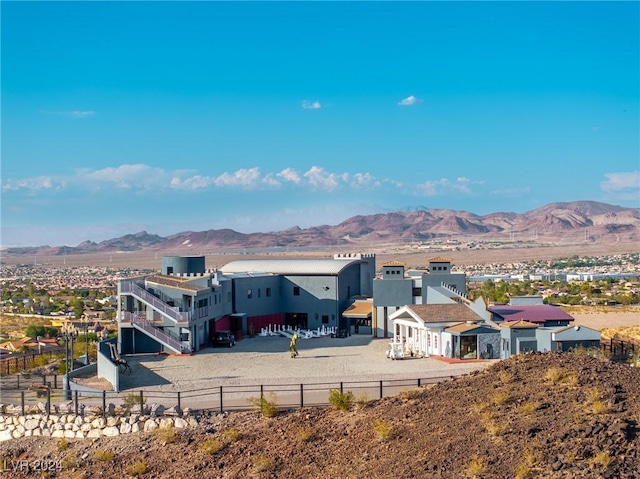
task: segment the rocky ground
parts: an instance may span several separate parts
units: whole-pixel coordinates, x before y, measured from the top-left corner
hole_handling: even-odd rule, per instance
[[[517,356],[480,371],[432,386],[409,390],[397,396],[367,403],[356,401],[345,411],[334,408],[308,408],[280,412],[273,418],[256,411],[201,417],[198,427],[158,430],[111,438],[68,440],[31,437],[0,443],[0,456],[4,461],[6,477],[116,478],[129,477],[301,478],[570,478],[640,478],[640,369],[569,353],[548,353]],[[52,470],[44,474],[25,467],[45,464]]]

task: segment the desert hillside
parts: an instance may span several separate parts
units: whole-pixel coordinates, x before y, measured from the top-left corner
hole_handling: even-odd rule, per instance
[[[36,437],[4,442],[0,446],[0,455],[9,461],[62,460],[63,470],[51,477],[88,478],[93,477],[120,478],[138,474],[142,477],[289,478],[520,478],[640,478],[640,369],[567,353],[521,355],[495,364],[484,370],[433,386],[409,390],[397,396],[372,402],[355,401],[349,410],[306,408],[281,413],[269,419],[256,411],[202,417],[198,428],[163,430],[110,438],[61,442],[57,439]],[[34,475],[13,473],[13,477],[30,477]]]

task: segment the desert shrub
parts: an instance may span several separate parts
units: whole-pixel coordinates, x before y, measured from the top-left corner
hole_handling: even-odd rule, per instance
[[[505,428],[502,424],[498,423],[491,413],[490,411],[485,411],[480,414],[481,418],[481,423],[488,433],[494,436],[499,436],[504,432]]]
[[[467,469],[468,474],[473,478],[481,476],[485,473],[485,466],[484,461],[480,456],[475,455],[468,464]]]
[[[329,393],[329,403],[334,407],[339,410],[344,411],[350,409],[354,401],[354,394],[350,391],[342,392],[338,389],[331,389]]]
[[[240,435],[240,431],[236,429],[230,428],[231,429],[226,429],[222,431],[222,435],[226,441],[231,443],[236,441],[239,439]]]
[[[378,419],[375,423],[373,430],[377,437],[381,440],[387,440],[393,435],[394,431],[393,426],[384,420]]]
[[[76,468],[78,464],[77,458],[73,455],[69,455],[65,457],[64,457],[61,462],[61,469],[64,470],[70,470]]]
[[[508,392],[499,390],[495,392],[494,392],[492,396],[493,403],[496,405],[500,405],[507,404],[511,399],[511,397]]]
[[[128,408],[130,408],[135,405],[139,405],[141,401],[141,398],[140,393],[135,393],[131,392],[133,393],[129,393],[124,397],[123,401],[123,405]]]
[[[527,466],[534,466],[539,462],[542,460],[541,456],[539,452],[532,448],[525,450],[523,457]]]
[[[271,418],[275,417],[278,413],[276,399],[276,394],[271,393],[268,400],[264,395],[259,398],[249,398],[248,400],[254,407],[256,409],[260,411],[264,417]]]
[[[355,399],[356,404],[358,409],[364,409],[367,405],[369,402],[368,398],[365,392]]]
[[[563,462],[567,464],[573,464],[575,461],[577,457],[577,453],[574,451],[568,451],[564,453],[563,458]]]
[[[311,428],[302,428],[297,431],[296,435],[298,439],[302,442],[308,442],[312,440],[314,438],[315,434],[314,430]]]
[[[532,402],[527,402],[522,404],[518,407],[519,411],[525,414],[530,414],[536,411],[538,407],[536,403]]]
[[[253,464],[253,468],[254,472],[259,473],[272,471],[276,468],[276,463],[274,459],[263,455],[258,455],[254,460]]]
[[[147,467],[146,463],[140,461],[138,462],[127,465],[125,469],[128,474],[132,476],[137,477],[142,475],[147,471]]]
[[[222,442],[216,438],[210,438],[203,441],[200,445],[200,450],[206,454],[213,455],[222,450],[223,446]]]
[[[544,377],[547,380],[553,383],[556,383],[560,381],[563,376],[563,373],[561,369],[556,367],[551,367],[553,368],[548,369]]]
[[[531,477],[532,471],[531,467],[530,466],[526,464],[520,463],[516,468],[514,474],[514,479],[526,479],[530,477]]]
[[[513,376],[513,374],[509,371],[503,370],[498,373],[498,377],[500,381],[502,384],[506,384],[510,382],[512,380]]]
[[[573,373],[569,373],[562,377],[561,382],[566,385],[571,387],[575,387],[579,385],[579,378],[577,374],[572,372]]]
[[[597,401],[601,398],[602,394],[602,393],[598,388],[594,387],[587,390],[586,393],[588,401],[593,403],[593,402]]]
[[[611,456],[609,451],[605,451],[592,457],[592,462],[595,464],[605,469],[610,465],[613,459]]]
[[[172,427],[161,428],[155,429],[154,432],[156,439],[165,444],[169,444],[177,442],[178,436],[176,432],[175,427],[171,426]]]
[[[56,442],[56,446],[59,451],[63,451],[68,449],[69,445],[69,441],[65,440],[67,439],[62,438]]]
[[[103,462],[107,462],[113,460],[115,456],[114,452],[108,450],[100,449],[99,449],[94,452],[94,456],[93,456],[95,460]]]
[[[581,356],[591,356],[598,357],[600,352],[599,348],[591,347],[577,346],[569,349],[570,352],[576,355]]]
[[[605,402],[598,400],[594,401],[591,405],[592,411],[596,414],[603,414],[608,412],[609,410],[609,406]]]

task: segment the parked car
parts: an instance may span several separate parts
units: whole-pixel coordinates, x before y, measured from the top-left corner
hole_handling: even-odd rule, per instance
[[[235,345],[235,335],[230,331],[218,331],[213,334],[212,341],[214,346],[224,346],[231,347]]]

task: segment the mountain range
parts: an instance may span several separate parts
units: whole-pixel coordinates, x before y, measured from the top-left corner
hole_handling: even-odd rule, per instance
[[[278,232],[254,233],[242,233],[229,229],[181,232],[165,237],[143,231],[99,242],[85,241],[75,246],[47,246],[6,248],[4,254],[38,254],[53,255],[146,250],[192,250],[196,251],[323,247],[335,245],[354,246],[384,244],[402,244],[450,240],[473,242],[500,241],[535,241],[539,242],[601,240],[611,237],[611,241],[640,241],[640,208],[629,208],[591,201],[573,201],[575,202],[551,203],[525,213],[498,212],[482,215],[445,209],[424,209],[408,212],[397,212],[354,216],[336,225],[324,225],[305,228],[293,227]]]

